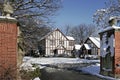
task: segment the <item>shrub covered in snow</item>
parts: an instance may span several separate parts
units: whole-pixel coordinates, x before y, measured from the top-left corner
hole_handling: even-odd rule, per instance
[[[39,79],[35,79],[36,77],[40,77],[41,73],[40,72],[39,66],[38,68],[34,69],[34,71],[21,70],[20,71],[20,75],[22,79],[23,80],[41,80]]]
[[[24,62],[20,67],[21,68],[20,71],[20,75],[22,79],[23,80],[32,80],[37,77],[40,77],[41,73],[40,74],[40,70],[38,66],[39,65],[32,64],[28,62]]]
[[[20,66],[21,70],[33,70],[32,64],[30,63],[24,63]]]

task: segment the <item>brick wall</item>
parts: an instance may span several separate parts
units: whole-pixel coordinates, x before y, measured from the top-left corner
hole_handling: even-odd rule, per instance
[[[120,74],[120,31],[118,30],[119,31],[115,31],[115,65],[114,63],[115,67],[115,74]],[[119,65],[119,66],[118,67],[118,65]]]
[[[9,70],[10,70],[8,74],[13,74],[14,71],[16,73],[17,66],[16,68],[17,62],[17,28],[16,21],[15,19],[11,20],[7,19],[0,19],[0,77],[2,74],[3,76],[5,72]]]

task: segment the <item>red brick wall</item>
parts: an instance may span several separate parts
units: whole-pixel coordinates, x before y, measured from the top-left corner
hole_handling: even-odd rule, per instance
[[[17,27],[16,22],[14,19],[13,22],[12,22],[7,19],[7,22],[4,18],[4,20],[0,21],[0,76],[4,74],[4,71],[9,70],[11,70],[11,72],[16,72],[15,68],[16,69],[17,69],[16,64],[17,66]],[[12,68],[10,69],[7,68]]]
[[[120,35],[120,31],[115,31],[115,65],[114,63],[115,67],[115,74],[120,74],[120,66],[119,67],[116,65],[120,65]]]

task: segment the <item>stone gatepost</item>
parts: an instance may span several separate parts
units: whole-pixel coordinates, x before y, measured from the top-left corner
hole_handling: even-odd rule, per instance
[[[99,35],[100,33],[100,73],[103,75],[111,76],[116,78],[119,77],[120,77],[120,28],[119,26],[111,25],[112,26],[108,27],[100,32]]]
[[[6,80],[7,77],[7,80],[9,80],[9,78],[14,78],[15,80],[17,69],[17,26],[16,22],[17,23],[16,19],[10,17],[4,16],[0,16],[0,80],[3,79],[1,80]]]

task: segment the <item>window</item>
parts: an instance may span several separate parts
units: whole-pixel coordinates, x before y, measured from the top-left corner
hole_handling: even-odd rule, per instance
[[[53,50],[50,50],[50,53],[53,53]]]
[[[95,47],[94,46],[91,42],[91,47]]]
[[[59,41],[59,44],[64,45],[64,41]]]
[[[50,40],[50,45],[55,45],[55,40]]]
[[[120,27],[120,20],[117,20],[117,22],[116,26]]]
[[[69,41],[69,46],[73,46],[74,44],[74,42],[73,41]]]

